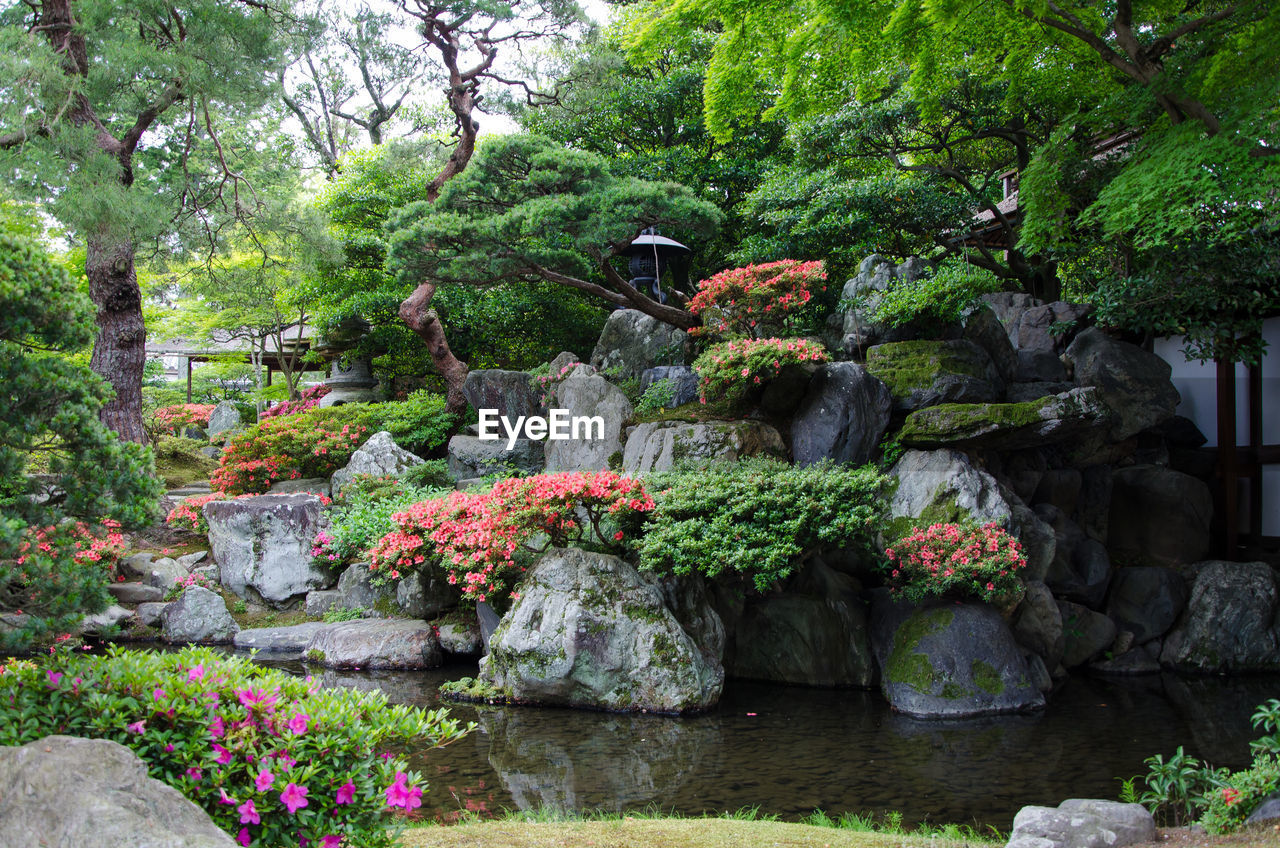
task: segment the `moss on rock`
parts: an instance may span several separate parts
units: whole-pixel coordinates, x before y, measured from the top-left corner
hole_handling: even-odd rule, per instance
[[[920,642],[927,636],[944,630],[952,624],[955,615],[950,610],[943,608],[918,611],[902,623],[894,634],[893,645],[886,667],[886,674],[889,682],[904,684],[923,694],[931,694],[941,679],[926,655],[917,652]]]

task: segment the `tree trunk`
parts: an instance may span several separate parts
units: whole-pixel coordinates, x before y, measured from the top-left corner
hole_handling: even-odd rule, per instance
[[[437,313],[429,307],[437,286],[433,284],[424,282],[417,287],[411,295],[400,304],[399,315],[406,325],[425,342],[434,365],[445,380],[447,389],[447,408],[450,413],[460,415],[466,411],[467,401],[461,390],[469,370],[467,365],[453,355]]]
[[[141,306],[141,295],[136,276],[133,242],[128,239],[103,239],[90,237],[86,245],[86,275],[89,281],[91,298],[98,308],[97,317],[98,332],[90,363],[91,369],[112,385],[116,396],[101,409],[100,417],[104,424],[125,440],[146,444],[147,438],[143,427],[141,386],[145,360],[146,333]]]

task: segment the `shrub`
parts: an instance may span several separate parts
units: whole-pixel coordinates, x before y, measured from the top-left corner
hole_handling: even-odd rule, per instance
[[[0,725],[0,745],[23,745],[53,733],[111,739],[130,748],[147,763],[150,775],[171,785],[200,806],[227,832],[237,834],[240,844],[259,846],[336,845],[391,846],[396,840],[395,806],[408,810],[421,805],[422,782],[390,748],[411,744],[416,752],[446,744],[469,732],[441,710],[426,712],[410,706],[389,706],[382,693],[320,688],[311,678],[303,679],[197,647],[170,654],[116,651],[107,655],[55,657],[46,668],[24,661],[0,667],[0,701],[10,719]]]
[[[345,413],[346,406],[265,420],[241,434],[232,437],[221,458],[221,465],[210,478],[211,488],[230,495],[265,492],[278,480],[328,476],[345,465],[371,432],[369,426],[360,422],[366,413],[361,407]]]
[[[176,600],[184,594],[187,588],[196,586],[216,591],[213,582],[199,572],[194,572],[176,580],[175,584],[166,591],[163,600],[168,601]]]
[[[626,534],[615,526],[628,516],[650,511],[654,505],[641,482],[609,471],[591,472],[568,472],[502,480],[489,491],[452,493],[445,497],[418,503],[392,517],[399,528],[381,539],[371,553],[371,568],[395,576],[439,559],[447,569],[450,584],[460,584],[465,597],[502,604],[526,567],[527,555],[555,547],[573,546],[619,552]]]
[[[376,405],[373,409],[380,414],[380,429],[388,431],[399,445],[407,450],[417,453],[425,452],[444,444],[454,423],[454,417],[447,412],[447,401],[442,395],[429,393],[423,389],[411,393],[402,401]]]
[[[1019,572],[1027,565],[1019,541],[993,522],[977,527],[965,527],[952,523],[938,523],[925,528],[917,527],[886,550],[890,585],[893,592],[915,603],[929,597],[976,598],[988,602],[1015,594],[1020,588]]]
[[[655,381],[646,388],[635,405],[635,416],[643,416],[656,414],[661,412],[672,405],[675,398],[676,388],[676,382],[666,377]]]
[[[803,339],[771,339],[729,341],[713,346],[698,357],[693,366],[699,377],[700,401],[705,403],[722,400],[740,404],[755,390],[774,378],[786,367],[828,361],[828,356],[822,345]]]
[[[299,398],[295,400],[286,400],[272,406],[261,413],[263,419],[287,416],[297,414],[318,408],[321,399],[331,392],[331,387],[322,383],[303,389],[299,394]]]
[[[452,476],[448,470],[447,459],[425,460],[422,464],[412,466],[401,471],[397,477],[408,486],[421,489],[426,488],[453,488],[455,484]]]
[[[922,324],[927,328],[934,329],[960,321],[982,294],[1001,291],[1005,287],[992,273],[963,262],[951,262],[942,265],[927,275],[912,281],[898,280],[883,295],[873,317],[875,321],[895,327],[914,322]]]
[[[854,468],[822,464],[801,468],[774,460],[757,458],[731,463],[717,463],[648,476],[646,483],[654,493],[655,508],[644,519],[643,531],[634,545],[642,568],[679,574],[702,573],[710,577],[736,573],[751,579],[761,592],[790,573],[798,561],[809,553],[825,547],[870,550],[884,508],[882,494],[887,478],[871,467]]]
[[[330,526],[316,537],[311,554],[325,567],[336,568],[362,558],[381,538],[397,529],[392,516],[423,500],[446,495],[448,490],[441,487],[415,487],[393,477],[373,477],[369,475],[359,475],[342,490],[341,497],[329,514]],[[394,577],[389,571],[375,571],[373,577],[375,584],[408,575],[396,568]]]
[[[1265,735],[1251,744],[1254,755],[1251,767],[1221,777],[1220,783],[1204,795],[1204,814],[1200,821],[1212,833],[1225,833],[1239,828],[1262,802],[1280,789],[1280,700],[1272,699],[1258,707],[1252,718],[1254,728],[1264,731]]]
[[[179,435],[189,428],[202,428],[208,425],[209,419],[215,408],[214,404],[178,404],[158,408],[149,414],[150,423],[157,432],[170,435]]]
[[[815,289],[825,291],[826,272],[822,261],[781,260],[776,262],[725,270],[698,284],[699,291],[689,303],[689,310],[702,319],[702,325],[691,330],[689,334],[735,338],[761,338],[780,335],[795,335],[809,317],[809,307]]]
[[[207,503],[217,500],[227,499],[227,495],[221,492],[210,492],[212,493],[187,497],[178,503],[170,512],[166,518],[166,523],[171,527],[188,530],[206,536],[210,530],[202,512],[202,507]],[[250,497],[253,495],[243,495],[239,497]]]
[[[583,366],[595,374],[596,369],[592,366],[579,362],[575,362],[562,367],[557,373],[551,374],[548,368],[547,373],[535,376],[535,382],[541,394],[541,403],[545,405],[549,404],[556,389],[569,375],[572,371]]]
[[[1125,782],[1127,796],[1144,805],[1160,825],[1168,827],[1180,827],[1195,821],[1208,802],[1209,797],[1222,787],[1225,771],[1215,770],[1184,752],[1180,745],[1167,762],[1162,755],[1155,755],[1144,760],[1149,770],[1146,776]],[[1129,788],[1140,778],[1147,788],[1140,795]]]

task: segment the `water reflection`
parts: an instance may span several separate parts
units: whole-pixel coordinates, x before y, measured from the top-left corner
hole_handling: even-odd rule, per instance
[[[892,713],[877,693],[729,682],[720,708],[708,715],[679,719],[548,709],[451,706],[454,716],[479,724],[476,734],[444,750],[411,753],[411,763],[431,781],[424,813],[445,818],[463,808],[481,814],[543,806],[620,812],[650,807],[692,815],[758,806],[761,811],[792,819],[822,808],[831,813],[901,811],[907,821],[986,823],[1007,830],[1016,811],[1025,804],[1056,804],[1068,797],[1117,797],[1120,778],[1144,772],[1143,759],[1155,753],[1169,754],[1178,746],[1215,764],[1239,767],[1248,761],[1249,718],[1257,704],[1280,693],[1280,676],[1229,679],[1152,676],[1128,679],[1071,679],[1042,713],[950,722],[923,722]],[[472,665],[415,673],[324,672],[323,684],[383,689],[393,701],[436,707],[435,687],[445,680],[475,673]]]

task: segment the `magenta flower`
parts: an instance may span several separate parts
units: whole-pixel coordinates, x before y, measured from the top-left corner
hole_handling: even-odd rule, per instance
[[[204,666],[201,664],[195,666],[188,670],[188,681],[195,681],[203,679],[204,675]]]
[[[194,767],[188,767],[186,771],[187,776],[198,782],[202,779],[202,773],[201,769]]]
[[[256,705],[265,709],[269,709],[273,707],[276,701],[276,697],[265,690],[260,692],[250,688],[251,689],[235,690],[240,703],[248,709],[253,709]]]
[[[222,804],[235,806],[235,800],[227,795],[224,788],[219,788],[219,803]]]
[[[226,748],[216,743],[212,744],[212,748],[218,755],[216,761],[220,764],[224,765],[230,762],[233,758],[232,752]]]
[[[49,688],[56,688],[59,686],[60,682],[64,675],[63,673],[49,670],[46,673],[48,680]]]
[[[153,700],[157,702],[163,699],[166,695],[165,691],[161,688],[157,688],[153,690]]]
[[[144,732],[146,722],[142,720],[128,724],[126,727],[128,733],[140,735]]]
[[[306,787],[297,785],[292,782],[289,782],[280,796],[280,801],[292,815],[299,809],[308,806],[307,796],[308,790]]]
[[[407,775],[402,772],[397,772],[395,780],[385,791],[388,807],[402,807],[407,811],[421,806],[422,789],[418,787],[410,787],[406,786]]]
[[[296,762],[296,760],[284,752],[277,752],[274,756],[279,765],[284,768],[291,768]]]
[[[255,787],[260,792],[264,792],[270,788],[274,781],[274,774],[263,769],[255,779]]]
[[[306,732],[309,720],[309,716],[304,713],[293,716],[290,720],[288,724],[289,729],[295,734],[300,735]]]
[[[240,823],[245,824],[260,824],[260,816],[257,811],[253,800],[249,799],[237,807],[237,810],[240,814]]]
[[[246,826],[240,830],[237,836],[237,840],[241,846],[249,846],[252,841]]]
[[[223,719],[221,716],[217,716],[209,725],[210,733],[213,738],[221,738],[225,733],[225,727]]]
[[[354,802],[355,786],[349,779],[346,783],[339,787],[335,795],[335,805],[341,805],[350,804]]]
[[[341,837],[339,836],[330,834],[322,837],[320,844],[320,848],[339,848],[341,841]]]

